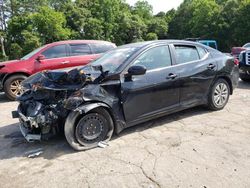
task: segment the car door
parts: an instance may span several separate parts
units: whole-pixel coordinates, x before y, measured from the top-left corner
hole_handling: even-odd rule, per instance
[[[171,66],[172,61],[169,48],[166,44],[148,49],[136,58],[130,66],[137,65],[145,66],[147,70],[145,75],[133,76],[131,80],[127,81],[122,77],[121,83],[122,101],[124,113],[127,124],[135,124],[139,121],[143,121],[151,118],[157,114],[178,107],[179,103],[178,75],[175,74],[175,68]]]
[[[70,62],[71,66],[78,66],[85,65],[89,63],[99,57],[99,55],[97,54],[93,54],[91,49],[89,45],[85,43],[76,43],[74,44],[69,44],[70,50]]]
[[[175,53],[176,65],[175,65],[178,69],[177,71],[180,76],[180,103],[183,108],[195,105],[201,103],[205,100],[211,84],[216,76],[217,64],[206,49],[200,46],[190,45],[174,44],[173,46]]]
[[[39,54],[44,56],[44,59],[42,60],[37,61],[35,64],[35,72],[38,72],[44,70],[49,70],[65,68],[70,66],[70,63],[69,58],[67,55],[67,46],[64,44],[60,45],[52,46]]]

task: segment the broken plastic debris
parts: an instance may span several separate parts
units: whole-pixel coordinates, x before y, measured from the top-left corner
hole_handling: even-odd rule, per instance
[[[28,158],[33,158],[37,157],[43,153],[43,149],[41,148],[33,150],[32,150],[25,153],[25,156],[26,154]]]
[[[101,142],[98,143],[98,147],[103,148],[107,147],[108,146],[110,145],[106,142],[101,141]]]

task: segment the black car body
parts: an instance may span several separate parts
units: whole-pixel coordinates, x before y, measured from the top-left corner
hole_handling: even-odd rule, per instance
[[[223,109],[238,83],[239,73],[238,66],[234,64],[234,58],[202,44],[185,41],[168,40],[164,41],[155,41],[131,44],[120,47],[105,54],[99,59],[81,69],[75,69],[68,72],[58,71],[41,72],[27,79],[23,84],[27,91],[19,98],[20,104],[17,111],[13,112],[13,117],[19,117],[21,131],[27,140],[36,140],[47,139],[63,128],[67,140],[72,147],[77,150],[84,150],[97,146],[99,142],[109,140],[114,132],[119,133],[125,128],[159,117],[175,112],[199,105],[206,105],[213,110]]]
[[[240,78],[244,81],[245,81],[249,82],[250,80],[250,49],[248,50],[242,51],[239,56],[239,62],[240,74]]]

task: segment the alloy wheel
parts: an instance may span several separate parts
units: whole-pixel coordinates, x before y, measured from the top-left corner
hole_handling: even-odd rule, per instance
[[[214,104],[218,107],[224,106],[226,103],[228,99],[229,94],[229,90],[227,85],[224,83],[219,83],[215,88],[214,92],[213,97]]]
[[[21,84],[23,80],[15,80],[11,83],[10,88],[10,92],[15,96],[20,96],[23,92],[24,90]]]

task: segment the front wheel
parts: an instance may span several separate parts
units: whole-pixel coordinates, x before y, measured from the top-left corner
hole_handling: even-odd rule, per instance
[[[209,109],[214,110],[219,110],[223,109],[226,105],[229,99],[230,93],[230,89],[229,85],[227,81],[223,79],[218,79],[210,90],[208,98],[208,105]]]
[[[109,141],[111,138],[114,130],[114,126],[113,121],[109,113],[103,108],[97,108],[84,115],[80,115],[79,112],[71,112],[68,117],[65,124],[64,130],[66,139],[71,146],[72,147],[76,150],[80,151],[90,149],[98,146],[98,143],[102,141]]]

